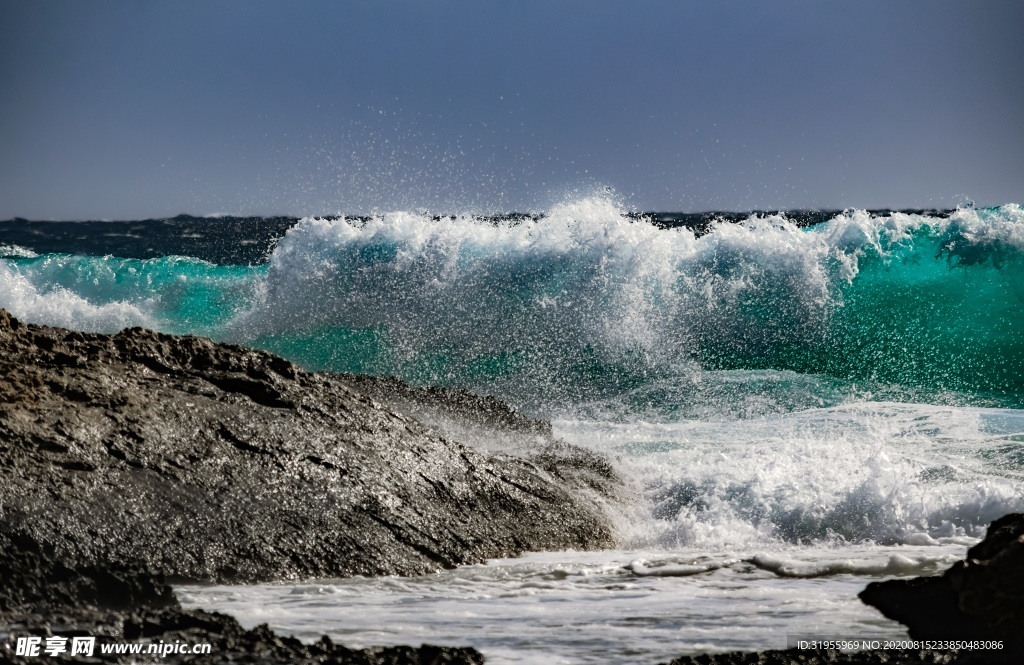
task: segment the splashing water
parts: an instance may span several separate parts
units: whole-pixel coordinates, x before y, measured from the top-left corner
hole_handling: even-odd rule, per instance
[[[630,216],[607,196],[566,202],[537,217],[434,217],[404,211],[357,219],[301,219],[278,240],[264,262],[243,266],[140,251],[137,258],[78,255],[71,243],[59,254],[0,244],[0,306],[27,321],[102,332],[137,325],[265,347],[312,369],[396,375],[413,382],[457,386],[495,395],[553,422],[556,437],[608,454],[629,482],[630,500],[609,507],[623,549],[604,553],[556,553],[406,580],[349,580],[308,585],[183,589],[184,602],[235,612],[247,625],[265,621],[311,639],[325,630],[351,644],[472,643],[500,662],[606,662],[630,654],[664,660],[684,652],[781,647],[787,630],[900,632],[855,600],[867,577],[932,573],[958,558],[996,516],[1024,509],[1024,210],[1016,204],[938,214],[847,211],[807,228],[785,213],[713,222],[699,232]],[[203,232],[203,220],[189,220],[188,233]]]

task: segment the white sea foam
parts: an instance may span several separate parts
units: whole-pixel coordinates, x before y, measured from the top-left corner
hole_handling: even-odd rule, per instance
[[[569,338],[611,355],[621,348],[651,347],[660,336],[649,328],[660,321],[650,309],[656,304],[633,296],[646,285],[661,291],[668,276],[659,274],[678,255],[692,254],[693,234],[684,230],[664,232],[648,225],[632,223],[608,200],[578,201],[552,210],[543,221],[493,225],[467,216],[435,221],[410,213],[393,213],[365,221],[306,219],[290,231],[272,254],[262,306],[238,325],[254,336],[305,326],[332,324],[355,328],[385,327],[397,345],[407,348],[440,345],[475,353],[510,347],[514,341],[528,339],[551,343]],[[609,312],[625,314],[610,322]]]
[[[666,230],[632,220],[609,199],[593,198],[554,207],[542,220],[493,224],[465,216],[436,221],[410,213],[393,213],[365,221],[305,219],[287,233],[273,252],[261,305],[237,325],[250,336],[327,324],[358,328],[382,327],[404,346],[437,345],[476,353],[508,348],[519,339],[589,347],[602,356],[615,357],[638,350],[659,361],[678,357],[688,338],[701,334],[750,336],[750,321],[738,310],[754,296],[766,305],[780,303],[788,334],[811,330],[831,301],[831,248],[825,234],[802,232],[782,217],[753,217],[742,224],[718,224],[710,234],[698,239],[686,228]]]
[[[573,665],[636,662],[657,664],[685,654],[741,650],[748,651],[785,648],[787,634],[819,635],[822,639],[842,637],[906,637],[905,629],[856,598],[868,581],[884,576],[935,573],[963,554],[964,547],[889,547],[854,545],[841,549],[788,547],[780,550],[709,555],[700,551],[620,551],[539,553],[413,578],[364,578],[253,586],[193,586],[175,589],[184,606],[231,613],[247,628],[265,622],[278,631],[311,641],[326,633],[349,646],[433,643],[475,646],[489,661],[500,665],[550,663]],[[749,563],[754,558],[800,574],[791,578]]]
[[[556,436],[612,455],[636,485],[640,499],[616,517],[623,544],[635,547],[698,547],[710,550],[777,542],[838,544],[863,541],[925,545],[974,543],[990,521],[1006,513],[1024,509],[1024,472],[1020,460],[1024,445],[1018,438],[1024,422],[1020,411],[912,404],[861,402],[834,407],[740,419],[671,422],[555,420]]]
[[[692,561],[683,563],[667,562],[660,562],[652,566],[647,560],[638,559],[627,564],[624,568],[639,577],[686,577],[706,573],[735,564],[739,561],[735,559],[727,559],[720,561]]]
[[[0,306],[24,321],[86,331],[113,332],[129,326],[153,327],[153,320],[145,310],[137,304],[123,301],[105,302],[96,304],[69,289],[59,285],[45,282],[41,283],[22,273],[18,267],[0,258]]]
[[[21,258],[33,258],[39,255],[29,249],[16,245],[4,244],[0,243],[0,258],[6,257]]]
[[[933,574],[955,562],[958,556],[950,554],[942,556],[924,555],[910,556],[903,554],[891,554],[883,560],[859,560],[849,559],[808,562],[784,558],[776,555],[758,554],[748,560],[756,567],[773,572],[782,577],[811,578],[838,575],[884,576],[890,575],[917,576]]]

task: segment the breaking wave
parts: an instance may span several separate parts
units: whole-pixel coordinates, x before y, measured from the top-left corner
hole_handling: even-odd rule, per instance
[[[624,542],[669,547],[698,544],[728,547],[770,541],[947,544],[977,537],[991,518],[1024,508],[1020,474],[1024,468],[1024,212],[1018,204],[937,214],[848,210],[806,227],[795,214],[756,214],[740,220],[713,220],[697,229],[629,215],[611,199],[596,197],[566,202],[540,216],[436,218],[406,211],[359,219],[301,219],[278,239],[264,262],[253,265],[218,264],[179,255],[142,258],[35,252],[21,247],[0,247],[0,306],[26,321],[108,332],[135,325],[266,347],[311,369],[391,374],[419,383],[454,385],[494,394],[553,421],[559,437],[613,454],[634,480],[641,501],[619,520]],[[878,570],[896,570],[907,562],[892,560]]]

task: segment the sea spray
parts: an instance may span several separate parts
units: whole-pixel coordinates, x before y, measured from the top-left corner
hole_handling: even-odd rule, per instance
[[[191,332],[268,347],[312,368],[397,374],[419,382],[469,386],[503,394],[523,404],[590,399],[709,369],[782,370],[833,377],[881,391],[894,386],[937,394],[954,390],[972,399],[1016,405],[1024,388],[1024,269],[1021,260],[1024,214],[1017,204],[982,210],[963,209],[946,216],[848,211],[813,227],[799,228],[784,215],[752,216],[739,223],[715,222],[699,237],[686,227],[664,229],[629,215],[608,198],[599,197],[564,203],[536,219],[487,220],[466,216],[442,218],[399,212],[366,219],[302,219],[277,245],[263,266],[223,266],[175,256],[144,260],[12,252],[0,260],[3,306],[29,320],[104,331],[139,324],[174,332]]]
[[[671,422],[652,422],[624,413],[616,421],[563,418],[554,422],[555,435],[613,456],[645,499],[623,508],[617,518],[622,543],[631,547],[723,549],[761,547],[771,543],[839,545],[868,541],[885,544],[965,544],[982,535],[986,524],[1005,513],[1024,510],[1024,438],[1024,416],[1019,410],[860,401],[833,407],[742,418],[709,418]]]
[[[662,229],[631,218],[609,200],[599,198],[556,207],[543,218],[494,223],[469,217],[433,219],[404,212],[363,220],[303,220],[282,239],[272,256],[253,308],[232,322],[227,334],[289,353],[317,369],[365,368],[422,382],[472,386],[536,406],[539,401],[586,400],[704,369],[774,369],[826,375],[873,386],[959,392],[1015,405],[1024,389],[1024,267],[1020,260],[1022,216],[1019,206],[957,211],[948,218],[895,213],[879,217],[855,210],[802,230],[781,215],[751,217],[738,224],[716,223],[700,238],[687,228]]]
[[[133,258],[42,253],[11,247],[0,261],[0,305],[26,320],[97,331],[137,325],[266,347],[312,369],[392,374],[417,383],[459,386],[501,397],[533,414],[552,418],[560,437],[611,454],[635,482],[639,499],[621,518],[622,542],[654,547],[857,541],[939,543],[978,536],[983,525],[1003,512],[1022,509],[1020,408],[1024,399],[1024,214],[1018,205],[952,211],[948,214],[844,212],[814,226],[801,226],[785,214],[754,214],[738,222],[712,221],[706,228],[670,227],[629,214],[608,197],[569,200],[540,216],[488,218],[397,212],[366,218],[302,219],[277,241],[264,264],[222,265],[187,257]]]

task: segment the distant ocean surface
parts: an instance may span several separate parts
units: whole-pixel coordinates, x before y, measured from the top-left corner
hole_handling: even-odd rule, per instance
[[[867,581],[885,576],[936,573],[963,555],[992,519],[1024,508],[1024,209],[1019,205],[949,210],[681,214],[628,212],[606,197],[569,201],[539,215],[435,216],[403,211],[358,218],[179,218],[133,222],[0,222],[0,306],[25,321],[98,332],[138,326],[267,348],[310,369],[396,375],[414,383],[456,386],[494,395],[553,423],[556,437],[609,454],[630,483],[632,501],[608,508],[618,526],[619,550],[538,554],[411,579],[358,579],[241,587],[187,587],[178,591],[186,604],[228,610],[249,624],[264,622],[311,640],[323,632],[353,646],[431,642],[477,646],[494,663],[660,662],[685,653],[785,647],[787,635],[901,635],[904,630],[855,599]]]

